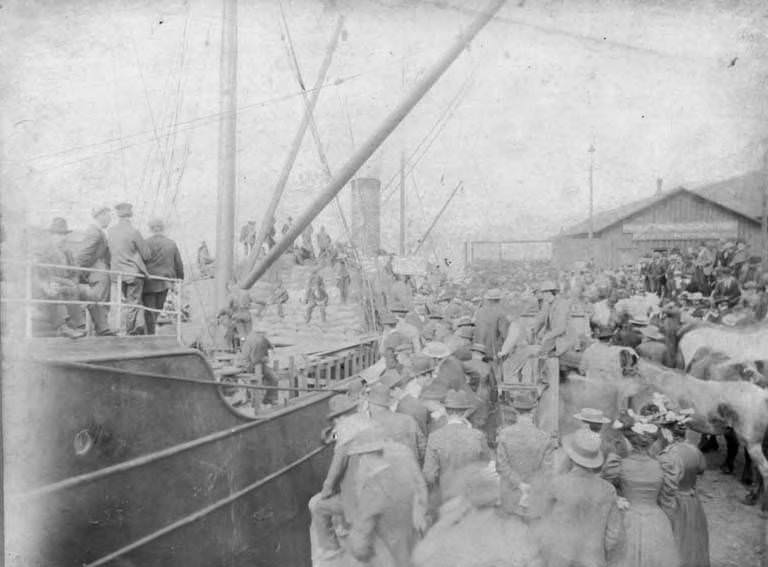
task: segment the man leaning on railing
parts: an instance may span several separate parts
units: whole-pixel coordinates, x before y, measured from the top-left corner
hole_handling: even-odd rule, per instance
[[[37,266],[32,284],[33,298],[47,300],[78,300],[80,296],[79,275],[76,270],[69,270],[64,267]],[[80,328],[83,322],[81,304],[41,303],[39,312],[43,317],[43,326],[37,330],[37,334],[66,336],[72,338],[82,337],[85,333]],[[65,245],[67,234],[71,233],[65,219],[59,217],[53,219],[49,229],[50,241],[35,255],[37,263],[61,266],[74,266],[74,258]]]

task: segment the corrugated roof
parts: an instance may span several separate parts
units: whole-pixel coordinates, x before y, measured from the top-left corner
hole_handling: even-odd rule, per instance
[[[714,183],[691,187],[690,190],[704,198],[753,219],[759,219],[762,213],[762,194],[766,180],[766,174],[761,171],[755,171]]]
[[[762,193],[765,174],[760,171],[756,171],[717,182],[688,188],[680,187],[611,209],[597,213],[593,217],[593,232],[597,233],[665,199],[682,191],[688,191],[708,200],[742,215],[756,220],[760,218],[762,207]],[[589,221],[588,219],[567,228],[555,237],[583,235],[589,233]]]

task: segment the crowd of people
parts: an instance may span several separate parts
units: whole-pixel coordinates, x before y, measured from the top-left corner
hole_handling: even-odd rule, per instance
[[[157,321],[165,306],[169,291],[174,288],[173,280],[184,280],[184,268],[179,250],[175,242],[165,235],[165,223],[159,218],[151,219],[148,225],[150,236],[145,239],[131,222],[134,207],[129,203],[120,203],[113,208],[118,221],[112,225],[112,208],[104,206],[95,208],[92,212],[93,223],[83,232],[82,240],[75,246],[67,239],[71,231],[65,218],[58,217],[51,221],[46,242],[33,252],[35,266],[32,290],[32,298],[46,300],[38,304],[34,321],[36,335],[78,338],[86,335],[86,314],[90,317],[94,334],[101,336],[115,335],[119,329],[110,328],[108,302],[115,301],[114,294],[121,294],[125,309],[125,331],[127,335],[156,334]],[[51,300],[64,300],[77,303],[56,303]]]
[[[677,336],[683,326],[697,321],[736,326],[766,321],[768,273],[761,272],[762,259],[744,255],[744,244],[723,242],[719,249],[741,252],[717,255],[705,288],[699,287],[700,264],[671,270],[671,279],[657,280],[652,264],[678,264],[678,254],[658,254],[639,265],[617,270],[599,270],[587,263],[559,273],[544,261],[471,271],[463,281],[453,283],[437,272],[424,279],[392,274],[379,321],[383,327],[381,371],[332,399],[327,440],[335,443],[333,460],[321,493],[311,500],[313,565],[458,566],[709,566],[708,523],[694,487],[706,464],[700,448],[687,441],[690,413],[659,394],[636,413],[624,409],[614,421],[597,409],[583,408],[575,417],[585,425],[560,437],[539,428],[535,418],[538,402],[535,390],[520,390],[501,404],[499,383],[520,372],[531,354],[566,357],[594,340],[635,348],[640,357],[678,369]],[[569,321],[577,313],[590,322],[582,337]],[[541,279],[531,285],[530,274]]]

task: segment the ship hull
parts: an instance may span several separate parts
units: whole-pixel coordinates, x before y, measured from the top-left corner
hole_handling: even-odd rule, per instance
[[[321,443],[321,432],[326,425],[329,393],[308,394],[259,420],[247,420],[228,409],[215,385],[145,376],[141,373],[183,377],[193,380],[214,380],[210,366],[197,351],[146,341],[127,350],[118,339],[93,339],[93,352],[89,354],[87,344],[77,344],[80,351],[63,355],[55,349],[37,355],[38,361],[15,360],[8,369],[3,406],[6,436],[7,559],[11,565],[148,565],[265,566],[310,564],[307,501],[320,487],[333,450]],[[83,362],[100,367],[95,369],[76,366]]]

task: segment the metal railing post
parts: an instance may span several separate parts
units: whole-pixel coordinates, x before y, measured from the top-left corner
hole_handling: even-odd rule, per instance
[[[123,302],[122,293],[122,274],[118,273],[116,283],[117,289],[116,296],[117,294],[116,303],[116,332],[120,335],[122,328],[122,306]]]
[[[183,280],[177,280],[176,285],[177,300],[176,309],[176,335],[177,341],[180,345],[182,342],[181,326],[182,320],[182,308],[183,304],[182,297],[182,290]]]
[[[28,263],[25,267],[25,312],[25,336],[29,339],[32,335],[32,265]]]

